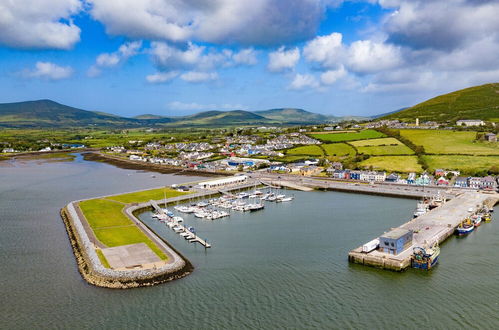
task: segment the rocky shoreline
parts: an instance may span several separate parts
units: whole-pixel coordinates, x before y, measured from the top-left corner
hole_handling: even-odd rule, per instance
[[[187,259],[182,256],[163,240],[162,240],[172,251],[173,258],[172,262],[155,269],[133,270],[115,270],[106,268],[101,264],[95,251],[94,245],[90,241],[78,217],[74,211],[74,205],[71,203],[61,210],[61,217],[65,225],[77,264],[78,269],[84,280],[93,285],[100,287],[119,289],[125,289],[151,286],[182,278],[190,274],[195,269]]]
[[[107,163],[123,169],[145,170],[165,174],[185,175],[209,177],[224,176],[230,176],[234,173],[208,171],[204,171],[191,169],[184,169],[172,166],[135,161],[131,160],[109,155],[99,152],[92,151],[94,152],[89,152],[83,153],[84,160],[93,161],[98,161]]]

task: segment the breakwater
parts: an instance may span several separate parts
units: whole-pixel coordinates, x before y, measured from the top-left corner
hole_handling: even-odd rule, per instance
[[[145,231],[149,231],[149,237],[156,237],[155,243],[168,255],[168,261],[164,266],[146,269],[115,270],[104,267],[100,261],[95,250],[95,246],[90,240],[79,216],[75,209],[74,201],[61,210],[61,217],[65,225],[77,263],[79,271],[84,279],[89,283],[101,287],[123,289],[155,285],[184,277],[192,272],[194,268],[192,264],[155,235],[147,228],[140,228]]]
[[[145,170],[164,174],[187,175],[208,177],[225,176],[229,176],[233,173],[198,170],[182,168],[169,165],[156,164],[147,162],[137,161],[111,155],[96,151],[83,153],[84,160],[104,162],[123,169]]]

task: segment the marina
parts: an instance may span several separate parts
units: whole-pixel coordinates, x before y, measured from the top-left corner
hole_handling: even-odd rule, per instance
[[[219,197],[199,201],[199,194],[196,203],[189,203],[192,199],[191,195],[187,195],[182,199],[176,199],[174,209],[177,213],[192,214],[196,218],[213,221],[221,218],[230,217],[231,211],[242,212],[253,212],[265,209],[265,202],[286,203],[294,200],[294,196],[289,196],[282,193],[281,190],[272,189],[272,187],[257,189],[258,184],[255,182],[253,190],[241,191],[234,194],[230,190],[240,190],[239,186],[225,191],[220,191],[223,195]],[[163,208],[158,204],[160,201],[151,200],[148,203],[154,210],[152,217],[163,223],[174,232],[181,236],[190,243],[198,243],[206,248],[211,248],[211,244],[206,240],[197,235],[195,228],[191,226],[185,226],[183,218],[172,211],[168,210],[168,201],[165,196],[163,203]],[[179,205],[177,204],[184,202],[184,204]],[[211,195],[211,192],[206,193]]]
[[[231,212],[231,217],[210,221],[185,214],[180,215],[214,246],[207,250],[198,244],[186,244],[186,240],[153,217],[151,208],[134,214],[157,235],[170,243],[196,267],[192,274],[182,279],[153,287],[136,290],[105,290],[88,285],[77,272],[63,223],[57,220],[60,205],[76,200],[95,197],[97,191],[103,195],[203,179],[160,174],[153,179],[148,172],[120,169],[106,164],[84,161],[78,158],[76,162],[25,165],[3,170],[6,175],[0,188],[0,213],[4,226],[0,234],[5,253],[2,257],[3,292],[7,302],[1,306],[4,326],[11,329],[57,324],[62,328],[77,328],[84,324],[94,328],[123,328],[144,326],[145,318],[150,328],[160,328],[171,323],[172,315],[186,322],[185,326],[209,328],[329,328],[333,323],[339,328],[384,328],[409,321],[416,327],[497,328],[495,285],[499,279],[494,267],[499,261],[499,257],[493,253],[499,232],[499,222],[484,219],[480,227],[463,239],[448,239],[442,247],[440,263],[432,272],[410,271],[399,274],[347,262],[346,256],[351,248],[368,241],[388,228],[400,226],[402,219],[411,219],[417,200],[330,191],[292,192],[295,196],[294,203],[266,204],[265,210],[255,212]],[[216,311],[230,316],[223,320],[213,315]],[[419,306],[418,312],[426,317],[414,317],[414,305]],[[447,310],[439,309],[442,300],[446,301]],[[21,256],[25,262],[17,262]]]

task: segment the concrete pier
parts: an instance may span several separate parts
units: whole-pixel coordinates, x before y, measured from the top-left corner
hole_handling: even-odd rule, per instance
[[[414,247],[432,246],[435,243],[441,243],[454,233],[458,225],[465,219],[485,206],[495,205],[499,200],[499,194],[495,193],[465,192],[423,215],[409,221],[405,223],[398,228],[414,231],[412,244],[399,254],[394,255],[374,250],[368,253],[362,252],[362,246],[359,247],[349,252],[349,260],[350,262],[392,270],[400,271],[410,267],[412,253]]]

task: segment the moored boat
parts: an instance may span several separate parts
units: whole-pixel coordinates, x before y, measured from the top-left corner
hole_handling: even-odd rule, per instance
[[[472,218],[473,223],[475,227],[479,227],[480,226],[482,221],[482,217],[479,215],[474,215]]]
[[[461,236],[464,235],[466,235],[470,233],[475,229],[474,225],[470,219],[468,218],[459,224],[459,225],[456,229],[456,233]]]
[[[437,264],[440,252],[439,246],[436,243],[433,247],[429,248],[417,247],[413,248],[413,254],[411,258],[411,267],[419,269],[429,270]]]

